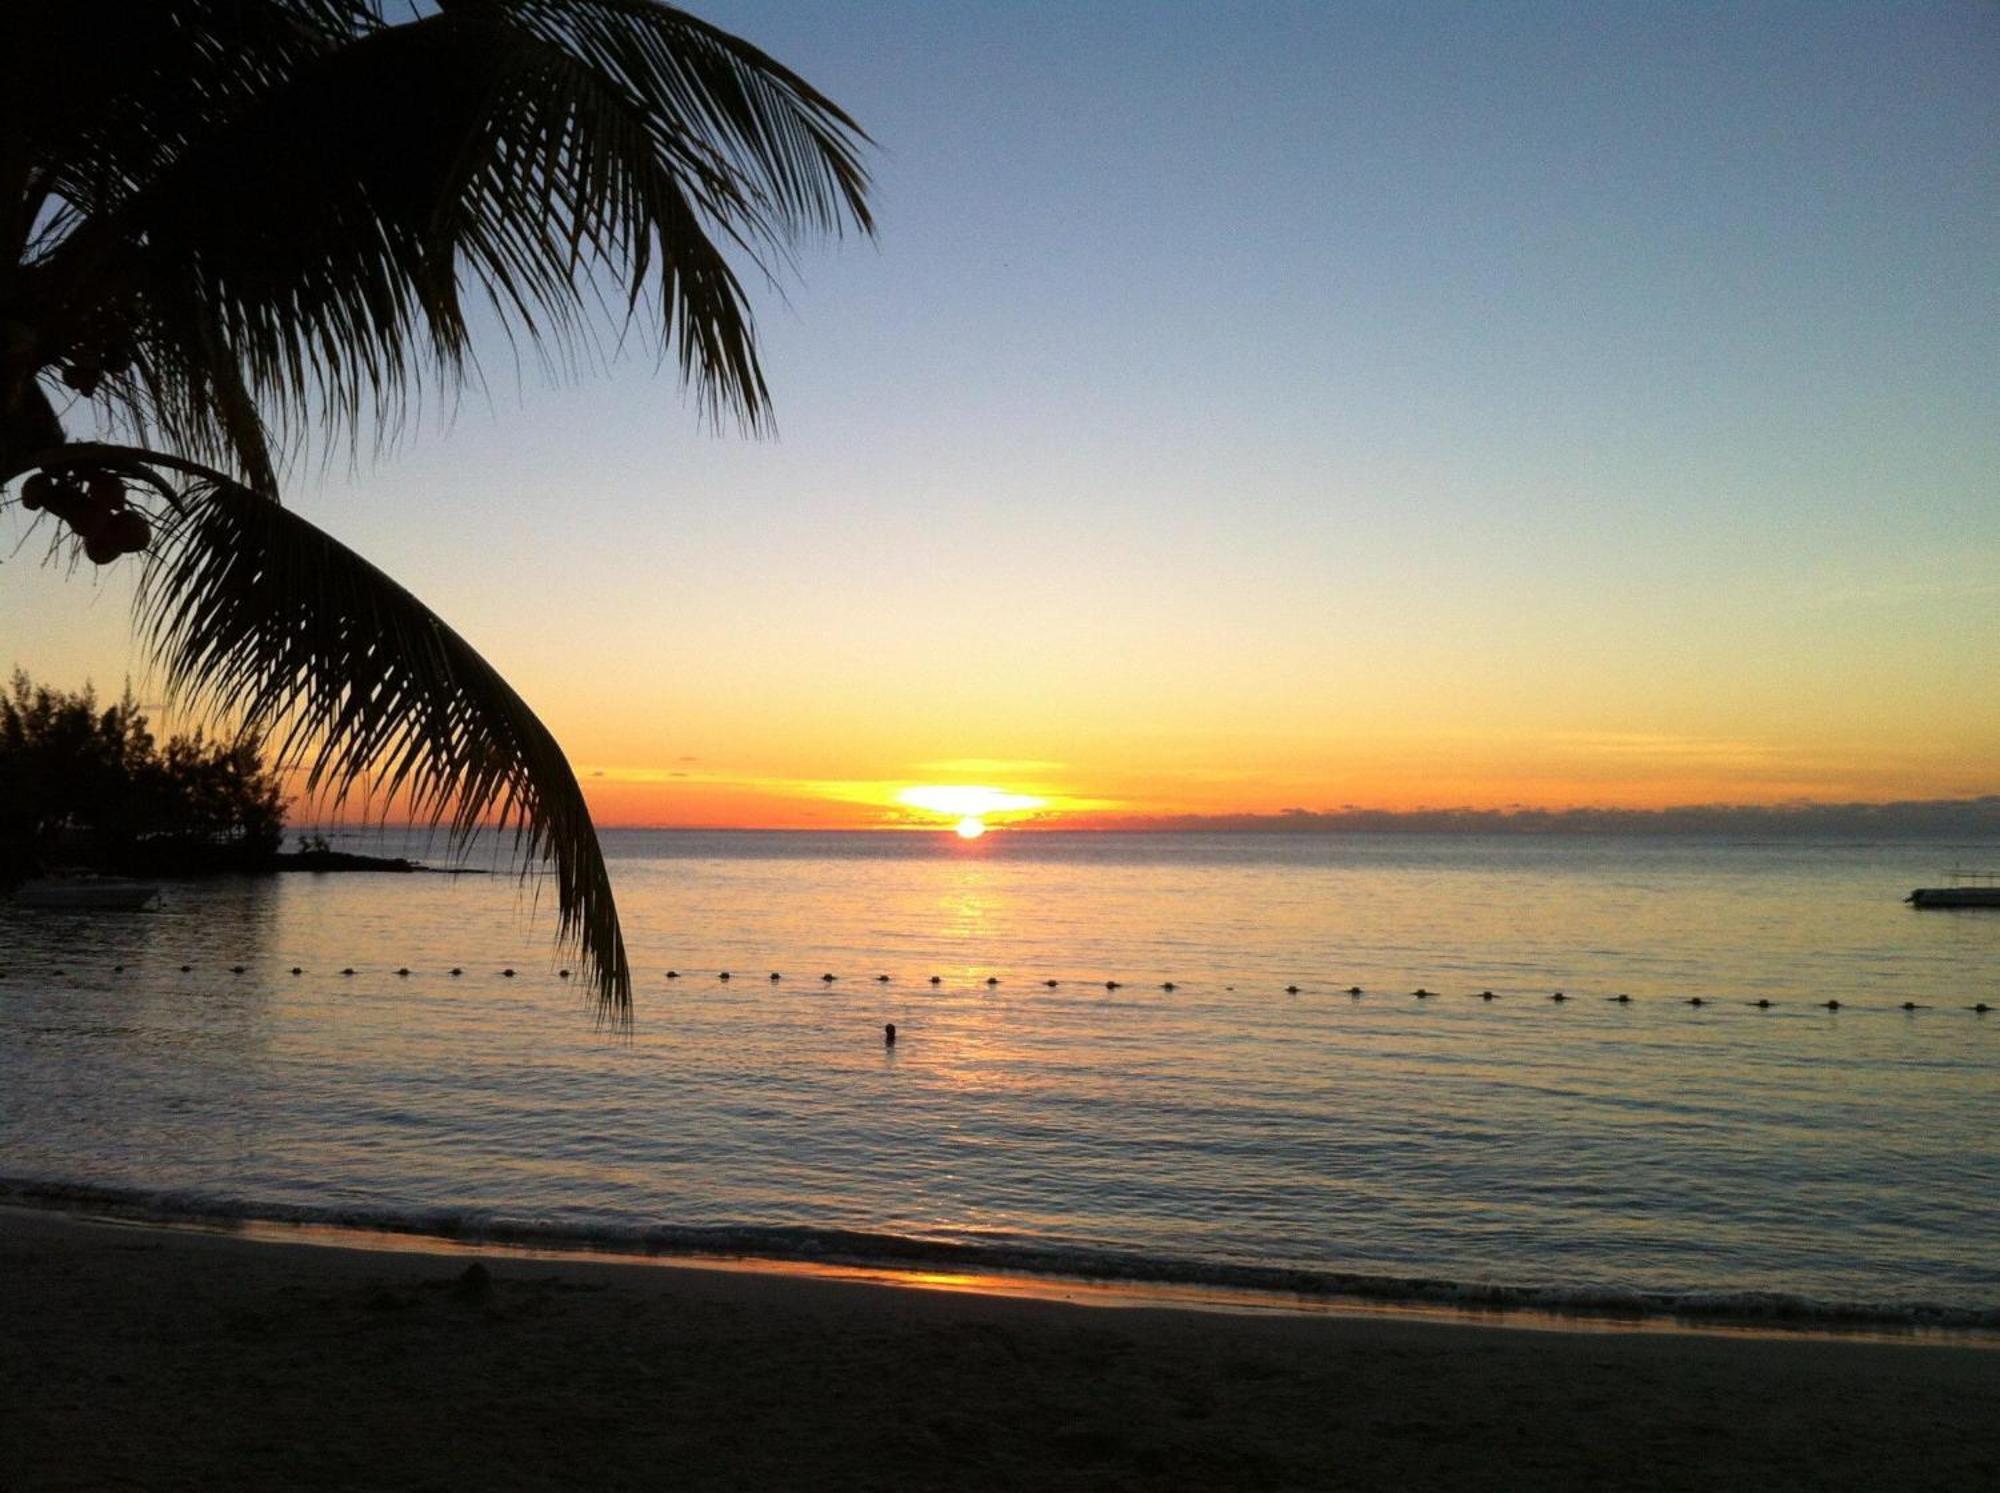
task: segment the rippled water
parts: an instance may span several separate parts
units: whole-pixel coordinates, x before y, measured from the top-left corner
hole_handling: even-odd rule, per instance
[[[975,1261],[1245,1280],[1272,1268],[1332,1277],[1427,1277],[1545,1291],[1780,1292],[1822,1300],[2000,1310],[2000,1021],[1964,1008],[2000,1000],[2000,914],[1914,912],[1898,900],[1950,861],[2000,853],[1920,845],[1766,846],[1628,839],[995,836],[971,845],[925,836],[629,834],[608,838],[638,976],[637,1034],[607,1037],[551,964],[530,889],[508,876],[294,876],[172,885],[151,913],[64,918],[0,906],[0,1178],[177,1209],[782,1252],[915,1256],[964,1248]]]

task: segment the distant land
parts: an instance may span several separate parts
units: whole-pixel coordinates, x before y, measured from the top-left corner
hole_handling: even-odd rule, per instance
[[[1393,811],[1348,807],[1324,812],[1298,808],[1270,814],[1092,816],[1087,828],[1100,831],[1313,834],[1389,833],[1515,835],[1627,834],[1727,836],[1749,838],[1955,839],[2000,841],[2000,794],[1973,798],[1837,804],[1695,805],[1656,809],[1574,808],[1561,810],[1448,808]],[[1050,822],[1015,827],[1047,831],[1085,826]]]

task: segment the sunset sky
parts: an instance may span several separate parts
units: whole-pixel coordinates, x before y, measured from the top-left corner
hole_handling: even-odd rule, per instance
[[[947,820],[896,798],[915,785],[983,785],[1041,800],[1045,818],[1456,805],[1617,805],[1948,797],[2000,791],[2000,7],[1971,0],[1856,5],[815,4],[722,0],[693,9],[767,48],[834,96],[874,135],[880,240],[804,249],[795,276],[757,296],[778,437],[712,431],[645,354],[564,387],[489,344],[488,387],[363,469],[306,467],[289,484],[290,502],[410,586],[491,658],[558,734],[606,824],[828,826]],[[0,658],[65,687],[142,671],[127,631],[130,567],[65,577],[13,512],[0,519]]]

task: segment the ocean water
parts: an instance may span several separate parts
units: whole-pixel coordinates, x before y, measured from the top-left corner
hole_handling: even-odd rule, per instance
[[[993,835],[972,844],[940,836],[611,832],[606,840],[638,978],[635,1031],[607,1034],[551,957],[541,884],[507,874],[286,876],[173,884],[148,913],[57,916],[0,905],[0,1196],[80,1199],[173,1214],[322,1221],[521,1241],[1026,1270],[1437,1299],[2000,1325],[2000,1020],[1966,1008],[2000,1002],[2000,913],[1913,911],[1899,899],[1952,862],[2000,863],[2000,847],[1581,838]]]

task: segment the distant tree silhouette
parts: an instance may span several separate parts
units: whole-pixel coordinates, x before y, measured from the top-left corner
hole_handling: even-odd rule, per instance
[[[763,273],[805,236],[871,228],[858,126],[802,79],[742,40],[649,0],[11,0],[0,8],[0,475],[26,507],[55,515],[55,535],[95,564],[141,556],[140,625],[169,693],[244,723],[335,800],[364,780],[460,837],[487,821],[514,826],[523,854],[552,863],[562,939],[581,946],[606,1009],[627,1015],[630,984],[619,921],[595,833],[573,774],[552,736],[495,671],[414,596],[278,502],[279,474],[304,441],[390,436],[421,388],[459,389],[471,368],[468,296],[555,367],[592,363],[633,324],[652,333],[710,416],[761,427],[768,397],[734,253]]]
[[[251,736],[214,741],[199,731],[157,743],[128,691],[117,704],[102,709],[90,687],[72,694],[35,686],[25,673],[17,672],[0,700],[0,877],[14,880],[56,862],[119,870],[216,869],[263,864],[279,848],[285,816],[281,785],[263,763],[260,742]]]

